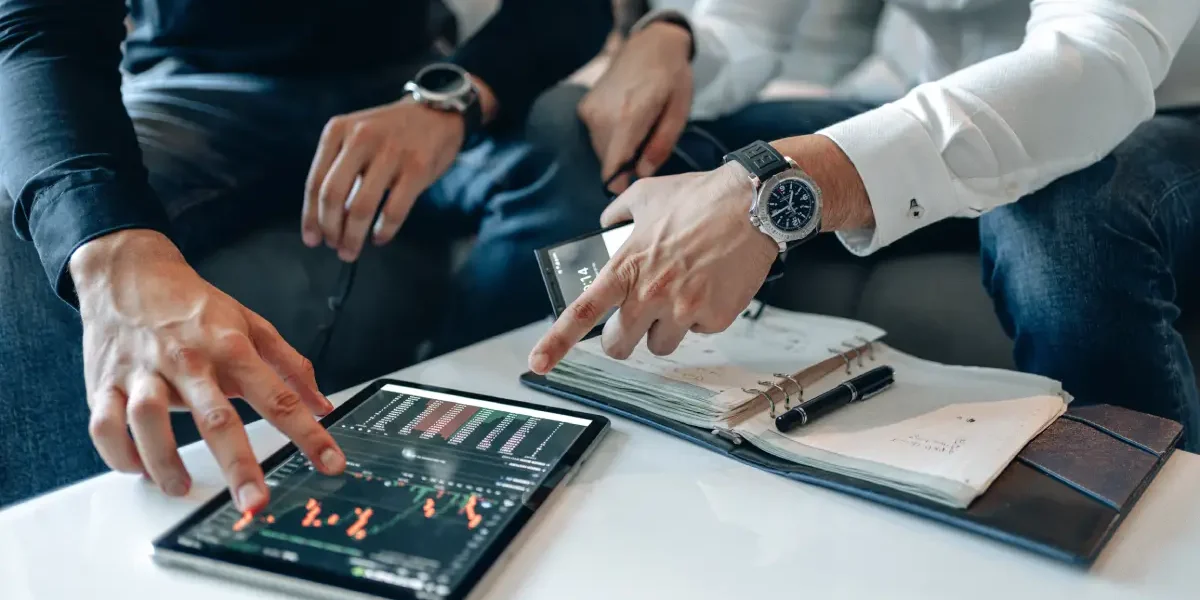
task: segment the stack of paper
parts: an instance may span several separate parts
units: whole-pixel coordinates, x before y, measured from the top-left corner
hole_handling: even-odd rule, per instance
[[[988,487],[1025,444],[1063,413],[1070,399],[1058,382],[1047,378],[1004,370],[944,365],[915,358],[878,342],[884,331],[856,321],[767,308],[758,320],[740,319],[724,333],[688,336],[677,351],[666,357],[654,356],[642,343],[625,362],[606,357],[596,337],[577,346],[547,377],[551,380],[605,398],[641,408],[659,416],[698,427],[724,429],[775,456],[797,463],[898,489],[948,505],[965,507]],[[786,434],[777,430],[765,391],[770,393],[776,415],[784,410],[785,399],[793,403],[809,399],[870,368],[887,364],[895,370],[895,384],[877,396],[845,407]]]

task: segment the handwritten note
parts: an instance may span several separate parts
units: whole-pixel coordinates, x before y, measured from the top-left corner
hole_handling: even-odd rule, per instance
[[[934,438],[929,438],[919,434],[912,434],[906,437],[897,437],[892,439],[892,442],[902,444],[914,448],[937,454],[953,455],[967,442],[967,438],[961,437],[956,437],[951,440],[942,440]]]
[[[853,404],[787,434],[778,432],[769,418],[760,414],[736,429],[767,450],[791,460],[886,482],[965,502],[985,489],[1031,438],[1065,410],[1066,401],[1054,393],[1056,382],[1024,374],[935,364],[884,347],[878,359],[896,370],[896,383],[884,392],[864,402]],[[845,379],[836,372],[811,387],[814,395]]]

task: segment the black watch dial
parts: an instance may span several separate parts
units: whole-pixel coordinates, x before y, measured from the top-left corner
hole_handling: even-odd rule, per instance
[[[455,69],[443,67],[434,67],[422,71],[417,77],[416,82],[421,88],[430,92],[441,94],[452,94],[461,91],[465,85],[465,79],[462,73]]]
[[[770,222],[778,229],[784,232],[793,232],[800,231],[812,222],[816,212],[816,201],[814,190],[804,181],[797,179],[784,179],[777,184],[771,192],[767,202],[767,211]]]

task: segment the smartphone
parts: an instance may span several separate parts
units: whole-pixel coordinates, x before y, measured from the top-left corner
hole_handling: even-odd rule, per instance
[[[630,236],[635,224],[627,222],[558,243],[535,251],[540,270],[549,296],[555,319],[592,284],[599,272]],[[598,333],[601,325],[615,312],[615,308],[606,313],[589,336]]]

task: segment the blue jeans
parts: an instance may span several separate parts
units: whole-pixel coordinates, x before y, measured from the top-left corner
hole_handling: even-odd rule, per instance
[[[1115,151],[1094,165],[1064,177],[1016,203],[988,212],[980,218],[984,284],[992,297],[1002,325],[1015,342],[1014,357],[1020,369],[1057,378],[1080,403],[1104,403],[1123,406],[1178,421],[1185,426],[1183,449],[1200,452],[1200,396],[1184,339],[1176,328],[1182,306],[1195,307],[1200,279],[1200,110],[1159,114],[1136,129]]]
[[[1142,125],[1108,157],[1017,202],[989,212],[979,220],[984,283],[1003,326],[1015,342],[1014,359],[1019,369],[1059,379],[1079,404],[1100,403],[1117,405],[1179,421],[1186,427],[1184,449],[1200,452],[1200,396],[1184,341],[1176,327],[1182,305],[1194,306],[1200,278],[1200,110],[1160,114]],[[820,99],[757,103],[727,117],[693,124],[712,134],[726,149],[735,149],[758,138],[766,140],[809,133],[872,108],[871,103]],[[530,119],[539,130],[552,132],[562,160],[559,183],[589,205],[598,201],[599,166],[573,109],[583,90],[562,86],[544,97]],[[719,155],[696,138],[683,140],[690,155],[706,155],[706,169],[719,165]],[[673,159],[664,169],[677,172],[688,168]]]
[[[199,261],[264,226],[298,218],[305,179],[321,130],[330,117],[396,100],[413,69],[407,68],[318,79],[201,74],[168,61],[126,81],[122,94],[138,135],[151,185],[168,211],[175,240],[190,261]],[[594,229],[607,199],[591,205],[547,189],[554,172],[550,157],[525,140],[522,132],[512,132],[489,139],[460,155],[449,171],[419,199],[400,235],[443,248],[452,240],[474,235],[474,243],[450,275],[450,299],[439,316],[444,322],[431,341],[433,353],[445,352],[542,318],[550,309],[533,253],[534,249]],[[53,295],[31,244],[17,240],[10,227],[0,232],[0,406],[0,506],[106,470],[88,437],[79,316]],[[371,360],[372,347],[357,347],[353,351]],[[1,210],[12,210],[10,201],[0,197]],[[294,242],[302,252],[298,225]],[[415,284],[411,294],[427,293]],[[187,427],[186,418],[174,423]]]

